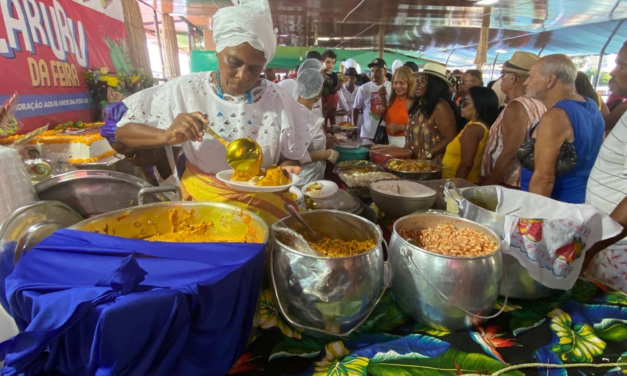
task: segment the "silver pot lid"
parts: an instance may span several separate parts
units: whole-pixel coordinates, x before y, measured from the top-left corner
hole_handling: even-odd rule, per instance
[[[347,191],[339,189],[337,193],[330,197],[323,199],[319,199],[313,198],[315,205],[315,209],[330,209],[339,210],[351,213],[355,213],[360,212],[363,210],[361,206],[361,201],[356,197]]]
[[[17,209],[4,223],[0,229],[0,253],[8,252],[12,252],[15,265],[20,258],[47,237],[56,231],[74,225],[84,219],[75,211],[66,205],[56,201],[41,201],[36,203]]]

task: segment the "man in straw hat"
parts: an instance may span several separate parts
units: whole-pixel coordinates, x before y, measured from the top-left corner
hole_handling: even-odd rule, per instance
[[[526,95],[524,82],[528,78],[531,67],[539,58],[536,54],[520,51],[516,51],[508,61],[504,64],[500,81],[502,91],[506,94],[510,101],[490,129],[490,136],[485,151],[482,168],[483,183],[487,185],[501,184],[514,188],[520,188],[520,179],[521,167],[517,157],[517,151],[526,138],[531,127],[538,122],[546,110],[543,103]]]

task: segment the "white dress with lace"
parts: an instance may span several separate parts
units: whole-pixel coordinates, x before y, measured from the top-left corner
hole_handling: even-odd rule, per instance
[[[249,137],[257,141],[263,150],[263,167],[278,163],[281,156],[287,159],[298,160],[304,156],[312,139],[312,134],[309,124],[312,120],[312,113],[293,99],[275,84],[266,80],[261,80],[261,85],[251,91],[251,104],[246,95],[239,97],[230,97],[225,95],[223,99],[218,96],[216,87],[211,81],[211,72],[202,72],[176,78],[163,85],[144,90],[124,100],[129,110],[116,126],[122,127],[129,123],[139,123],[164,130],[169,128],[178,114],[183,113],[201,112],[207,115],[213,130],[229,142],[238,138]],[[184,153],[189,161],[204,172],[213,174],[230,168],[226,161],[224,145],[206,133],[202,142],[188,141],[182,145]]]

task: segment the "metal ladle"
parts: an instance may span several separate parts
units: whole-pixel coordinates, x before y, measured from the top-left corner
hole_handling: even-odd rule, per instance
[[[306,222],[294,207],[286,203],[284,205],[285,208],[291,216],[297,220],[300,224],[304,226],[307,231],[317,240],[322,240],[322,239]]]
[[[226,150],[226,158],[229,165],[234,170],[251,172],[255,176],[260,174],[261,166],[263,162],[263,154],[260,145],[255,141],[250,138],[240,138],[233,141],[229,142],[220,136],[207,125],[205,125],[203,129],[225,146]]]

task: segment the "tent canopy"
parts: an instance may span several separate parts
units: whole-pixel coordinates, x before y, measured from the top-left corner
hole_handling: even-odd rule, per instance
[[[308,50],[304,48],[296,47],[285,47],[279,46],[277,50],[275,57],[267,67],[274,68],[293,69],[303,61]],[[348,59],[354,59],[363,69],[367,69],[367,65],[371,63],[374,59],[378,57],[378,52],[358,50],[353,50],[333,49],[338,57],[335,68],[335,70],[339,70],[340,61]],[[214,51],[192,51],[191,58],[191,72],[209,71],[218,69],[217,60]],[[396,58],[404,62],[412,61],[421,66],[425,64],[425,60],[401,54],[390,52],[385,52],[383,58],[386,62],[390,69],[393,62]],[[319,48],[314,49],[309,49],[318,51],[322,54],[325,49]]]

